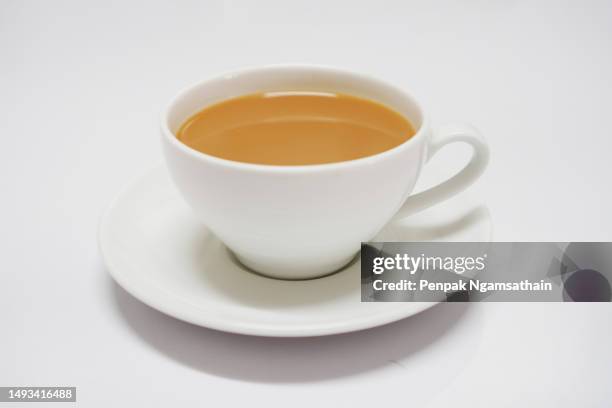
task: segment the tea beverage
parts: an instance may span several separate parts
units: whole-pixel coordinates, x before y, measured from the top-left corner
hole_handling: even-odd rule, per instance
[[[292,92],[272,92],[251,94],[227,100],[207,107],[191,117],[182,125],[177,134],[177,138],[186,145],[201,152],[224,159],[242,162],[271,165],[312,165],[352,160],[380,153],[400,145],[415,134],[414,127],[405,117],[378,102],[346,94],[296,91]]]

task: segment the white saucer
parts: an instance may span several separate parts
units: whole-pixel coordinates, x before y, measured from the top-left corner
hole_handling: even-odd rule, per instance
[[[359,330],[386,324],[415,314],[430,307],[433,303],[361,303],[360,298],[361,273],[359,260],[335,275],[307,281],[285,281],[268,278],[249,272],[237,264],[222,243],[195,219],[171,183],[165,168],[161,167],[150,172],[129,186],[113,202],[102,218],[99,230],[99,243],[104,261],[113,278],[132,295],[148,305],[173,317],[198,325],[229,332],[253,335],[285,337],[327,335]],[[444,203],[385,229],[375,240],[382,241],[491,241],[491,222],[487,207],[469,208],[452,199],[452,203]]]

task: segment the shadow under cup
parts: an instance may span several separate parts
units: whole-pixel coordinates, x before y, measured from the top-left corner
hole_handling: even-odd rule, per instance
[[[329,68],[301,66],[274,66],[246,70],[224,75],[192,86],[177,95],[162,116],[162,138],[167,167],[179,191],[201,221],[222,240],[244,265],[264,275],[285,279],[304,279],[322,276],[340,269],[352,260],[359,251],[361,242],[370,240],[395,214],[412,190],[425,159],[426,141],[431,133],[420,108],[413,98],[393,86],[367,76]],[[388,106],[407,118],[415,128],[415,135],[403,143],[382,153],[354,160],[325,164],[298,166],[282,166],[245,163],[213,157],[190,148],[176,138],[176,133],[186,120],[207,106],[228,99],[258,92],[280,92],[285,91],[342,93],[373,100]]]

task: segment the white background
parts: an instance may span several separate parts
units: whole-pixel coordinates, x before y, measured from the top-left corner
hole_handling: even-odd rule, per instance
[[[215,406],[239,403],[250,406],[386,406],[601,406],[612,405],[612,309],[609,304],[492,304],[444,305],[386,327],[353,334],[321,338],[285,340],[228,335],[175,321],[139,303],[116,286],[106,273],[96,247],[97,218],[105,206],[126,182],[161,161],[157,113],[178,89],[207,76],[242,66],[286,62],[318,63],[359,70],[393,82],[418,94],[436,121],[465,120],[477,125],[491,142],[492,160],[486,175],[468,193],[491,209],[495,241],[612,241],[611,151],[612,147],[612,2],[603,1],[564,2],[504,1],[356,1],[98,2],[29,2],[0,0],[0,254],[0,385],[77,385],[79,405],[88,407],[129,406]],[[443,177],[462,163],[465,151],[448,149],[432,164],[428,181]]]

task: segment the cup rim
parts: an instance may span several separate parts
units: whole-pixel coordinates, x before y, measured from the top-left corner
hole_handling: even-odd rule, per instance
[[[270,64],[272,65],[253,66],[224,72],[188,85],[174,95],[161,113],[161,128],[163,138],[171,145],[193,158],[236,170],[245,170],[278,173],[299,173],[319,171],[337,170],[355,166],[372,164],[383,160],[388,157],[398,154],[425,137],[426,130],[429,126],[429,119],[420,102],[410,93],[390,83],[367,74],[324,65],[306,64]],[[176,103],[195,88],[221,80],[227,80],[233,77],[251,73],[274,70],[307,70],[345,75],[360,79],[385,87],[392,89],[403,97],[411,100],[420,112],[422,119],[421,124],[413,136],[395,147],[376,154],[350,160],[328,163],[301,165],[274,165],[243,162],[217,157],[194,149],[181,142],[169,128],[169,113]]]

